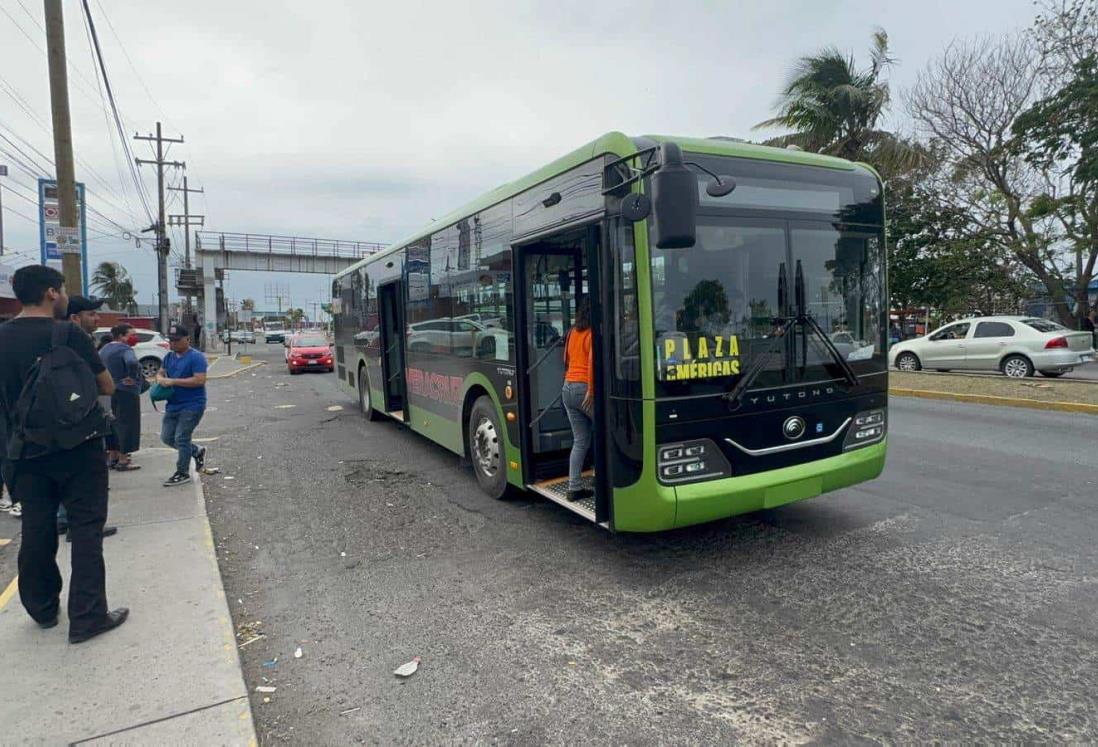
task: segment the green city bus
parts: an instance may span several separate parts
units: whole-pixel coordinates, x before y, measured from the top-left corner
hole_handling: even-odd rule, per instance
[[[752,145],[732,140],[626,136],[615,131],[512,183],[506,184],[337,275],[332,286],[337,376],[370,420],[393,419],[469,460],[483,492],[500,499],[515,489],[535,492],[613,531],[661,531],[790,503],[877,477],[884,467],[887,423],[887,306],[883,190],[879,176],[865,165],[797,150]],[[591,302],[595,371],[594,444],[584,476],[594,497],[571,503],[565,497],[572,435],[560,398],[564,369],[562,349],[580,298]]]

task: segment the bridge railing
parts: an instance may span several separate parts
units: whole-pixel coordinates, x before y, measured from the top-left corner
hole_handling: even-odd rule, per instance
[[[288,236],[227,232],[195,231],[195,237],[197,250],[207,252],[214,251],[243,252],[257,254],[274,254],[283,255],[336,257],[350,259],[359,259],[384,249],[386,245],[380,243]]]

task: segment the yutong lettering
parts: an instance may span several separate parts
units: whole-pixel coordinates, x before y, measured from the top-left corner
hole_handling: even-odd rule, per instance
[[[405,371],[409,394],[456,407],[460,406],[461,402],[463,378],[406,367]]]

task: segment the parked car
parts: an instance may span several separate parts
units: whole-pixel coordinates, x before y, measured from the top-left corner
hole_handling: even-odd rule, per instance
[[[254,344],[257,340],[254,332],[250,330],[234,330],[222,333],[222,341],[226,342],[230,341],[240,343]]]
[[[327,340],[323,335],[311,334],[298,334],[290,337],[286,357],[288,369],[291,374],[296,374],[308,370],[321,370],[329,372],[334,371],[334,366],[332,350]]]
[[[897,343],[889,351],[890,364],[903,371],[917,371],[925,368],[939,371],[960,370],[978,370],[999,371],[1012,378],[1031,377],[1036,370],[1046,377],[1057,377],[1096,359],[1090,332],[1073,331],[1047,319],[1017,316],[994,316],[967,319],[948,324],[927,335]]]
[[[144,376],[149,379],[154,378],[170,348],[169,341],[156,331],[138,328],[133,328],[138,338],[138,342],[134,350],[142,369]],[[110,340],[110,328],[97,328],[93,334],[97,349]]]

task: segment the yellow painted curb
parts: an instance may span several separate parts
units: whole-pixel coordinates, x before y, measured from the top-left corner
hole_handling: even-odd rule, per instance
[[[213,375],[213,376],[208,375],[207,380],[216,379],[220,379],[232,377],[244,372],[266,364],[266,361],[260,361],[226,374]]]
[[[920,390],[890,387],[889,391],[891,395],[994,405],[1098,415],[1098,405],[1079,403],[1037,400],[989,395],[967,394],[926,390]]]

